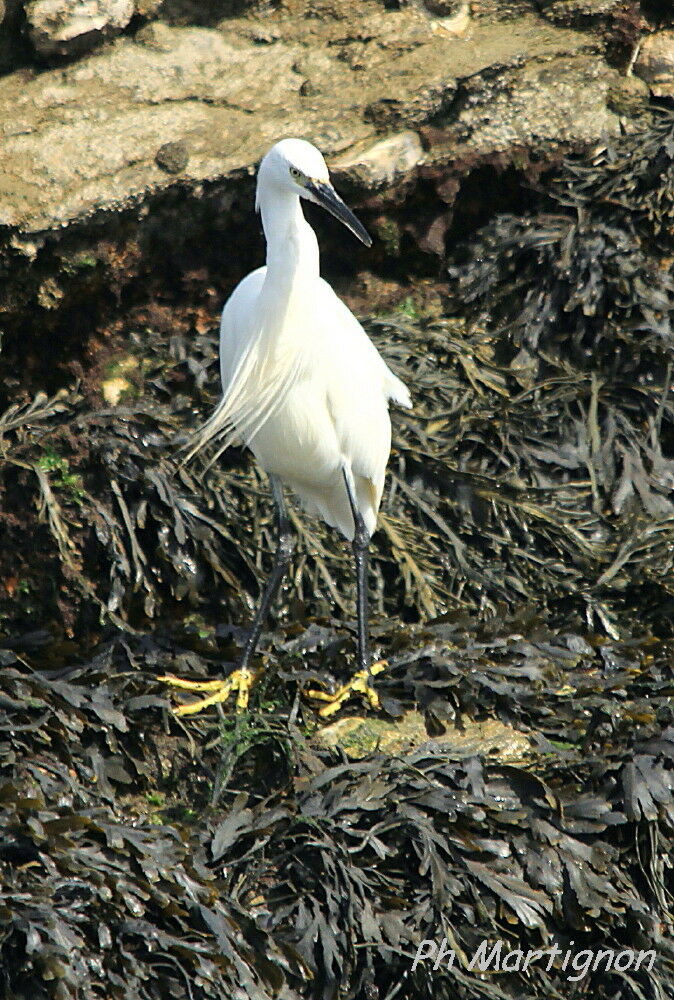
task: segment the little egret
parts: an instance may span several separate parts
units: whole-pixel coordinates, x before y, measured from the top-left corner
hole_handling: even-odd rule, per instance
[[[162,678],[181,688],[214,693],[198,702],[177,709],[183,715],[225,700],[233,690],[238,692],[237,707],[245,707],[253,677],[249,666],[270,604],[289,565],[294,546],[285,507],[283,483],[293,491],[309,512],[318,515],[352,542],[357,584],[357,674],[335,694],[310,692],[328,702],[321,714],[332,714],[352,693],[361,692],[375,708],[379,702],[372,687],[368,632],[367,561],[369,539],[375,529],[391,442],[388,401],[410,408],[411,400],[406,386],[390,370],[356,318],[320,276],[318,239],[302,213],[301,197],[325,207],[368,247],[372,243],[367,231],[335,191],[322,153],[307,141],[286,138],[274,145],[261,161],[257,177],[256,208],[260,212],[267,246],[266,265],[252,272],[239,283],[224,307],[219,334],[223,397],[215,412],[198,435],[192,453],[216,437],[224,448],[236,438],[247,445],[269,477],[277,510],[278,540],[274,563],[237,670],[223,680],[199,683]]]

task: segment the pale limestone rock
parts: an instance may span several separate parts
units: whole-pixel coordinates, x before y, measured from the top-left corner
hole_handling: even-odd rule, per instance
[[[410,172],[424,161],[424,152],[417,132],[406,130],[367,147],[359,152],[351,152],[337,159],[332,167],[336,177],[342,172],[368,189],[374,190],[390,186]]]
[[[656,33],[645,38],[640,47],[633,69],[634,74],[648,83],[652,94],[656,97],[665,97],[674,95],[674,30],[669,30]]]
[[[428,124],[446,139],[431,142],[423,155],[436,160],[459,154],[480,155],[516,144],[536,149],[551,142],[585,143],[620,130],[619,119],[605,107],[607,91],[619,74],[590,49],[583,33],[555,27],[528,15],[503,25],[476,20],[465,39],[431,31],[430,19],[415,7],[385,13],[387,34],[380,34],[382,11],[370,21],[354,12],[354,24],[297,19],[288,33],[269,47],[248,38],[250,23],[228,20],[218,29],[179,27],[153,22],[132,37],[122,37],[74,64],[27,77],[19,71],[4,77],[0,94],[0,223],[27,237],[96,218],[101,213],[132,209],[177,181],[188,189],[251,172],[265,151],[282,136],[301,135],[319,146],[332,166],[336,158],[352,151],[366,185],[383,187],[414,169],[420,160],[418,130]],[[349,61],[355,33],[359,33],[358,52],[358,69]],[[181,142],[187,155],[166,157]]]
[[[25,8],[29,36],[37,52],[44,57],[66,56],[80,53],[92,47],[105,38],[119,33],[129,22],[134,13],[134,0],[29,0]]]

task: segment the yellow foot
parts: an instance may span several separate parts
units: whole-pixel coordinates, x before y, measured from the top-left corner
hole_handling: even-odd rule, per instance
[[[195,714],[216,704],[225,702],[233,691],[237,691],[236,710],[241,711],[246,709],[248,704],[250,689],[257,679],[261,671],[252,671],[248,668],[236,669],[228,676],[222,680],[204,681],[190,681],[170,675],[160,676],[158,680],[182,690],[201,692],[213,692],[209,695],[193,703],[182,705],[174,709],[175,714],[180,716]]]
[[[355,695],[364,695],[371,708],[377,710],[381,708],[379,697],[371,683],[371,678],[384,671],[387,666],[387,661],[383,660],[372,664],[368,670],[360,670],[344,685],[332,694],[318,690],[307,690],[304,694],[315,700],[328,702],[323,708],[319,709],[318,714],[323,718],[327,718],[336,713],[348,699]]]

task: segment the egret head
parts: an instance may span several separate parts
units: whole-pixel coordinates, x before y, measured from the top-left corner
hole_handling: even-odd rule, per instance
[[[256,206],[259,206],[260,194],[263,185],[282,191],[294,193],[323,207],[343,223],[367,246],[371,246],[372,240],[363,226],[337,193],[331,183],[327,166],[321,152],[309,142],[299,139],[284,139],[273,146],[262,160],[258,173]]]

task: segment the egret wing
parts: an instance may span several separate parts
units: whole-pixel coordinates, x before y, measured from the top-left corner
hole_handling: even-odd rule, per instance
[[[374,379],[381,378],[385,398],[405,408],[411,408],[412,402],[408,388],[391,370],[379,353],[376,347],[360,323],[345,304],[325,281],[321,280],[323,305],[323,314],[330,317],[330,336],[341,353],[346,352],[351,356],[354,364],[359,360]]]
[[[411,406],[411,400],[407,388],[390,370],[361,325],[346,306],[335,294],[327,283],[321,281],[321,338],[324,355],[327,360],[326,380],[328,401],[344,456],[350,463],[354,475],[370,481],[373,485],[378,499],[381,494],[386,465],[390,451],[390,421],[387,401],[392,400],[404,406]]]

